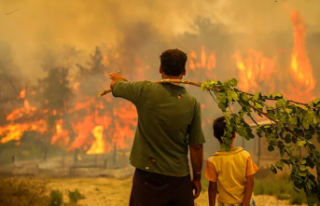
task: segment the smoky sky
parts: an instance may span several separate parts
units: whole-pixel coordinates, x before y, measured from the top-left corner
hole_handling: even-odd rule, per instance
[[[235,33],[239,32],[248,34],[250,38],[235,40],[234,47],[255,46],[258,42],[265,41],[264,45],[276,45],[275,39],[269,38],[270,34],[286,33],[287,38],[291,38],[292,30],[290,15],[292,9],[297,9],[303,17],[308,27],[308,32],[318,32],[320,21],[320,0],[259,0],[177,0],[171,1],[149,0],[134,0],[130,1],[110,0],[0,0],[0,41],[10,45],[14,60],[23,74],[30,77],[40,75],[41,66],[37,58],[44,48],[50,48],[58,50],[64,45],[71,45],[79,50],[90,52],[98,45],[105,44],[117,44],[126,47],[123,42],[139,38],[139,35],[147,33],[132,29],[133,26],[140,23],[148,26],[142,27],[152,29],[151,34],[158,39],[150,38],[145,41],[129,44],[135,46],[136,50],[147,48],[152,52],[157,52],[167,46],[178,47],[182,45],[169,43],[178,36],[186,33],[199,35],[199,29],[193,24],[198,17],[209,19],[213,24],[220,25],[226,33]],[[216,36],[203,36],[205,42],[209,44]],[[152,50],[152,44],[159,49]],[[127,49],[134,52],[134,48]],[[149,46],[144,47],[145,43]]]

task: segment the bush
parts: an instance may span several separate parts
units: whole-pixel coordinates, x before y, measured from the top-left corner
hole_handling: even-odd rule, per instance
[[[1,180],[0,181],[0,205],[11,206],[42,206],[49,205],[49,198],[46,194],[46,181],[39,181],[28,179],[20,179],[10,178]]]
[[[50,194],[50,206],[61,206],[63,202],[63,195],[61,191],[57,190],[52,190]]]
[[[84,196],[77,190],[79,189],[75,189],[75,191],[71,192],[73,191],[68,191],[69,199],[71,203],[77,203],[80,199],[84,199]]]
[[[293,188],[292,182],[288,182],[284,179],[268,178],[265,179],[257,179],[255,180],[254,193],[256,195],[268,195],[275,196],[280,200],[290,200],[291,204],[301,205],[302,204],[307,203],[306,195],[302,190],[299,195]]]

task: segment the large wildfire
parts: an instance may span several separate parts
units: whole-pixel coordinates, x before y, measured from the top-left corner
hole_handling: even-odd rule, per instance
[[[79,88],[86,86],[84,82],[73,77],[68,79],[71,89],[77,100],[72,108],[65,107],[62,112],[51,109],[45,109],[30,101],[29,97],[37,93],[30,88],[23,89],[17,98],[23,101],[23,107],[14,109],[7,113],[6,123],[0,126],[0,143],[4,144],[14,140],[18,146],[21,139],[26,132],[37,131],[36,137],[51,144],[64,146],[68,152],[77,149],[84,150],[88,154],[100,154],[110,152],[114,150],[125,150],[131,147],[137,122],[137,115],[135,107],[127,101],[115,99],[110,94],[100,99],[93,94],[89,95]],[[240,83],[239,88],[244,91],[251,92],[264,91],[270,93],[278,92],[284,94],[286,98],[306,102],[315,97],[313,93],[316,83],[316,79],[313,74],[313,70],[309,60],[305,44],[306,30],[299,12],[293,11],[291,16],[293,28],[293,41],[291,57],[291,62],[288,63],[289,67],[280,73],[278,59],[280,54],[270,57],[264,56],[263,52],[251,48],[246,55],[236,51],[230,58],[239,72],[228,76],[238,78]],[[198,54],[194,50],[189,51],[189,61],[186,69],[193,71],[194,77],[190,80],[203,81],[210,79],[220,79],[216,72],[220,60],[216,58],[217,51],[207,51],[205,46],[200,46],[195,50],[201,50]],[[131,80],[145,80],[145,72],[151,66],[143,64],[143,59],[135,61],[135,75],[131,76]],[[121,62],[122,58],[121,54],[103,55],[103,64],[107,66],[116,61]],[[104,74],[104,79],[97,90],[102,90],[108,87],[108,74]],[[211,124],[210,120],[205,120],[202,125]],[[211,107],[207,103],[203,103],[202,108]],[[53,123],[49,124],[48,117],[53,117]]]

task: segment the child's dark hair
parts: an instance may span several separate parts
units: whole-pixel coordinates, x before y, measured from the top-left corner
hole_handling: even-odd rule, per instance
[[[226,130],[226,126],[225,117],[223,116],[221,117],[220,117],[214,120],[213,127],[214,134],[217,139],[218,139],[221,144],[222,142],[222,137],[223,137]]]

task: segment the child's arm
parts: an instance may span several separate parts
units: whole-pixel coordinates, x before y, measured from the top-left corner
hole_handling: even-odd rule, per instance
[[[242,206],[249,206],[250,204],[250,202],[252,195],[254,184],[254,175],[251,175],[246,177],[246,182],[245,193],[243,201]]]
[[[208,160],[206,165],[205,176],[209,181],[208,195],[209,201],[209,206],[215,206],[216,197],[217,191],[217,185],[218,175],[215,168],[214,164],[210,161]]]
[[[217,182],[213,182],[209,181],[208,197],[209,199],[209,206],[215,206],[216,199],[217,189]]]
[[[246,176],[246,183],[244,199],[243,198],[242,206],[249,206],[250,204],[251,199],[254,185],[254,175],[258,170],[259,169],[252,160],[250,156],[249,156],[247,161]]]

